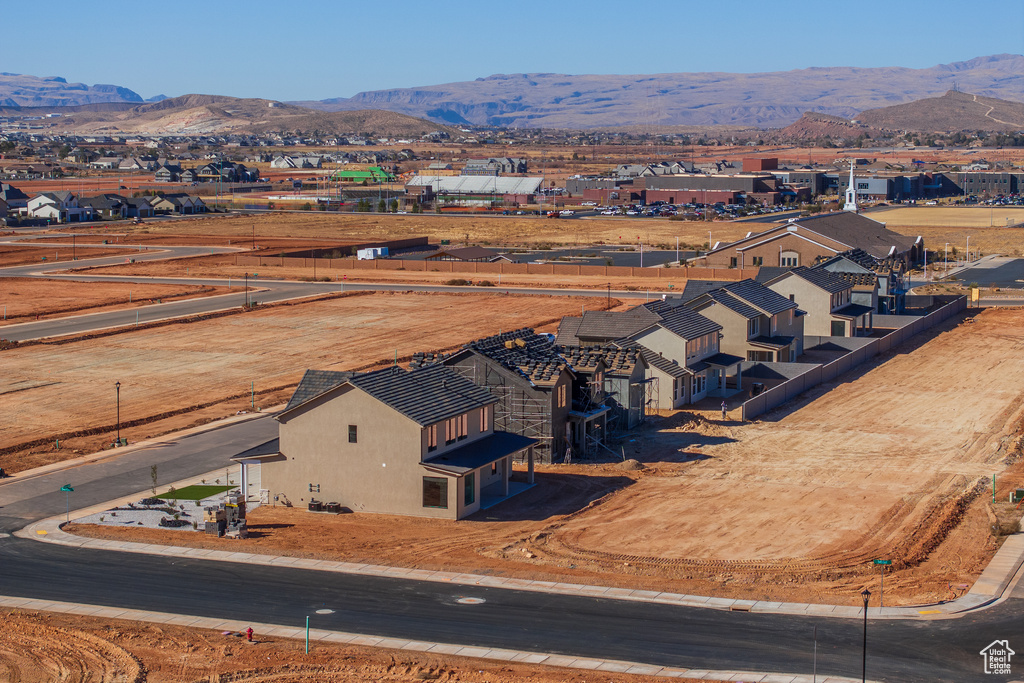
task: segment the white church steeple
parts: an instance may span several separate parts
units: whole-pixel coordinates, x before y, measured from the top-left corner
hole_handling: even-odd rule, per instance
[[[857,193],[855,184],[854,171],[855,161],[851,160],[851,164],[848,188],[847,188],[845,196],[845,202],[843,210],[846,211],[858,212],[857,200]]]

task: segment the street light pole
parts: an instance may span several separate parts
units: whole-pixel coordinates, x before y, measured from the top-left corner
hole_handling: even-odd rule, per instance
[[[118,380],[115,384],[116,394],[116,411],[117,419],[116,417],[117,431],[117,444],[120,445],[120,420],[119,395],[121,383]]]
[[[866,683],[866,657],[867,635],[867,619],[868,605],[871,594],[868,589],[864,589],[861,594],[863,599],[864,607],[863,638],[862,665],[862,683]]]
[[[248,274],[246,271],[245,276],[245,308],[249,308],[249,303],[248,280]]]

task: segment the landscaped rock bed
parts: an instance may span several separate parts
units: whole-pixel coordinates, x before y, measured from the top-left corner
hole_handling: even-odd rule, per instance
[[[151,528],[204,531],[204,518],[203,513],[205,507],[216,507],[223,502],[225,494],[221,493],[201,500],[181,500],[150,497],[78,519],[75,523],[122,527],[129,526]],[[249,503],[250,509],[258,504]]]

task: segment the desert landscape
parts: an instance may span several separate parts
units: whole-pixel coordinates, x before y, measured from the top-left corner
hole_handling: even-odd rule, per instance
[[[292,508],[261,507],[250,513],[251,538],[226,542],[187,532],[72,525],[72,533],[97,537],[393,565],[435,570],[478,572],[543,580],[563,580],[746,599],[856,604],[860,590],[878,585],[873,559],[891,559],[885,590],[889,604],[924,604],[959,596],[977,577],[1000,543],[990,527],[1021,517],[1005,499],[1024,473],[1024,411],[1020,389],[1024,371],[1015,361],[1024,345],[1024,309],[986,311],[969,323],[955,322],[880,358],[837,383],[822,385],[795,403],[748,424],[722,420],[712,412],[683,411],[656,418],[623,446],[625,460],[538,466],[538,488],[460,523],[357,513],[328,518]],[[998,482],[994,505],[986,494],[994,473]],[[983,394],[987,400],[964,402],[962,396]]]

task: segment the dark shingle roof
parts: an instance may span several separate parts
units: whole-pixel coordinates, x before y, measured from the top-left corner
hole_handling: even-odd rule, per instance
[[[725,290],[720,289],[709,292],[696,303],[702,306],[704,302],[711,301],[720,304],[747,319],[757,318],[763,313],[749,304]]]
[[[690,374],[687,368],[678,364],[677,362],[666,358],[661,354],[657,353],[646,347],[638,345],[642,356],[649,366],[654,367],[672,377],[682,377]]]
[[[794,221],[799,225],[854,248],[860,248],[876,258],[885,258],[890,252],[892,247],[896,247],[897,254],[908,250],[913,246],[915,240],[887,229],[884,224],[862,215],[851,212],[843,211],[813,216]]]
[[[537,439],[506,432],[499,431],[451,450],[447,450],[422,462],[428,468],[457,475],[461,475],[523,450],[537,443]]]
[[[723,329],[721,325],[684,306],[674,306],[666,301],[656,301],[643,306],[659,314],[662,319],[658,324],[665,329],[687,340],[691,340]]]
[[[310,400],[342,384],[355,374],[351,372],[325,371],[308,369],[299,384],[286,406],[285,411],[289,410]]]
[[[763,266],[759,268],[754,280],[759,283],[765,283],[791,270],[791,267]]]
[[[486,389],[476,385],[442,365],[433,365],[408,371],[396,366],[373,372],[354,375],[348,382],[423,426],[478,408],[496,403],[498,399]]]
[[[806,267],[793,268],[792,274],[799,277],[825,291],[831,293],[837,293],[851,288],[853,286],[832,272],[822,269],[810,269]]]
[[[748,279],[724,286],[725,290],[768,315],[775,315],[796,308],[795,304],[787,298],[770,289],[764,285],[753,280]]]
[[[579,344],[579,339],[577,334],[582,318],[567,316],[563,317],[559,325],[555,340],[556,344],[562,346],[574,346]]]
[[[630,336],[650,327],[659,322],[660,316],[641,306],[624,312],[594,311],[585,313],[576,332],[576,337],[591,339],[616,339]]]
[[[575,371],[589,372],[596,369],[602,361],[607,375],[630,375],[639,361],[640,351],[634,346],[622,346],[610,344],[602,347],[591,346],[583,347],[573,346],[558,349]]]
[[[722,287],[731,281],[705,280],[687,280],[681,296],[682,303],[688,302],[708,292]]]

